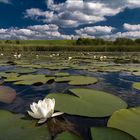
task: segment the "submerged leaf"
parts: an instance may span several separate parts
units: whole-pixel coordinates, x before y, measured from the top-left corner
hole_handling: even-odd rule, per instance
[[[0,102],[7,103],[12,103],[16,96],[16,91],[13,89],[9,87],[4,86],[0,86]]]

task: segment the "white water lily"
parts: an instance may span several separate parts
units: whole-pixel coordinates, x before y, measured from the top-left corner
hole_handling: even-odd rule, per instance
[[[71,60],[72,58],[73,57],[68,57],[68,60]]]
[[[27,111],[29,115],[36,119],[39,119],[38,123],[45,123],[43,122],[47,121],[48,118],[54,117],[60,115],[64,114],[62,113],[64,112],[58,112],[54,113],[55,101],[55,99],[46,98],[43,100],[39,100],[38,103],[33,102],[30,106],[31,110],[32,111]]]

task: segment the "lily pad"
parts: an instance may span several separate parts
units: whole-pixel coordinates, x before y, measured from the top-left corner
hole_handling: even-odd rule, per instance
[[[95,128],[91,128],[91,132],[92,138],[94,140],[136,140],[135,138],[128,134],[124,132],[117,129],[110,128],[104,127],[93,127]]]
[[[12,73],[0,72],[0,76],[6,78],[16,77],[20,75],[17,73]]]
[[[12,72],[22,74],[31,73],[36,72],[36,70],[31,68],[16,68],[16,69],[5,71],[8,72]]]
[[[55,76],[59,77],[63,77],[71,75],[69,73],[59,72],[60,73],[56,73]]]
[[[37,64],[19,64],[21,65],[17,65],[24,68],[33,68],[37,69],[42,68],[41,65]]]
[[[109,120],[107,125],[110,127],[119,129],[127,133],[128,133],[133,136],[138,140],[140,140],[140,107],[136,107],[138,108],[122,109],[120,110],[115,112],[114,114],[113,112],[113,114]]]
[[[78,136],[72,133],[68,132],[64,132],[60,134],[54,139],[57,140],[81,140],[83,139],[79,137],[81,136]]]
[[[54,79],[54,77],[46,77],[46,76],[42,74],[43,75],[39,74],[41,75],[35,75],[30,74],[26,75],[22,75],[18,77],[10,78],[5,79],[6,82],[15,82],[12,84],[19,85],[31,85],[41,83],[39,84],[44,84],[48,82],[49,81]]]
[[[98,80],[97,79],[93,77],[83,76],[70,76],[68,77],[60,77],[55,79],[56,82],[68,82],[69,85],[76,85],[74,86],[83,85],[88,85],[97,83]]]
[[[133,84],[133,88],[134,88],[138,90],[140,90],[140,82],[136,82],[134,83]]]
[[[4,86],[0,86],[0,102],[7,103],[12,103],[16,96],[16,91],[13,89],[9,87]]]
[[[136,71],[138,72],[133,72],[133,75],[138,76],[140,76],[140,71]]]
[[[31,120],[27,120],[21,119],[25,116],[20,115],[16,115],[11,113],[7,111],[0,110],[0,139],[3,140],[49,140],[48,136],[48,132],[47,127],[43,125],[44,126],[34,126],[36,125],[36,121]]]
[[[104,92],[90,89],[79,88],[81,89],[70,89],[70,91],[76,95],[76,96],[68,94],[56,93],[51,94],[47,95],[47,98],[55,98],[56,102],[56,110],[57,110],[73,115],[77,115],[91,117],[104,117],[109,116],[115,111],[127,107],[127,104],[122,100],[118,97]]]

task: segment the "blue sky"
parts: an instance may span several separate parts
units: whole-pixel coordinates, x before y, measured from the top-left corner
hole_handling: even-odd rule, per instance
[[[0,0],[0,39],[36,39],[34,40],[43,39],[66,39],[82,37],[90,38],[94,38],[98,37],[106,39],[114,39],[118,37],[125,37],[134,39],[136,38],[140,38],[140,0]]]

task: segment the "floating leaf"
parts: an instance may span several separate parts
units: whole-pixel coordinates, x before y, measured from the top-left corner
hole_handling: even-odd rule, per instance
[[[140,70],[136,72],[133,72],[133,75],[138,76],[140,76]]]
[[[56,93],[47,95],[47,98],[55,98],[56,102],[56,110],[57,110],[70,114],[74,115],[78,115],[92,117],[103,117],[110,116],[113,112],[122,108],[126,108],[127,106],[127,104],[122,100],[118,97],[104,92],[90,89],[86,89],[80,88],[82,89],[70,89],[70,91],[74,93],[76,96],[71,95],[67,94],[61,94],[63,93],[55,94]]]
[[[136,82],[134,83],[133,84],[133,88],[134,88],[138,90],[140,90],[140,82]]]
[[[110,128],[104,127],[93,127],[95,128],[91,128],[91,132],[92,138],[94,140],[136,140],[135,138],[128,134],[124,132],[117,129]]]
[[[36,83],[44,84],[48,82],[49,81],[54,79],[54,77],[46,77],[46,76],[42,74],[43,75],[39,74],[41,75],[35,75],[29,74],[31,75],[27,74],[29,75],[22,75],[18,77],[10,78],[5,79],[6,82],[15,82],[12,84],[19,85],[29,85],[38,84]]]
[[[44,126],[34,126],[36,125],[36,121],[30,120],[24,120],[22,115],[15,115],[11,113],[6,111],[0,110],[0,139],[3,140],[49,140],[48,136],[48,132],[47,127],[43,125]]]
[[[62,77],[69,76],[71,74],[63,72],[58,72],[60,73],[56,73],[55,76]]]
[[[7,103],[12,103],[16,96],[16,91],[13,89],[9,87],[4,86],[0,86],[0,102]]]
[[[68,82],[69,85],[76,85],[74,86],[79,85],[88,85],[97,83],[98,80],[97,79],[93,77],[83,76],[70,76],[68,77],[60,77],[55,79],[56,82]]]
[[[64,132],[60,134],[54,139],[57,140],[81,140],[83,139],[78,136],[72,133],[68,132]]]
[[[20,76],[19,75],[18,73],[12,73],[0,72],[0,76],[2,77],[9,78]]]
[[[12,72],[21,74],[25,74],[28,73],[26,74],[36,72],[36,70],[31,68],[16,68],[16,69],[5,71],[8,72]]]
[[[140,140],[140,107],[136,107],[138,108],[122,109],[120,110],[115,112],[111,117],[108,122],[108,126],[110,127],[119,129],[127,133],[128,133],[133,136],[138,140]]]

